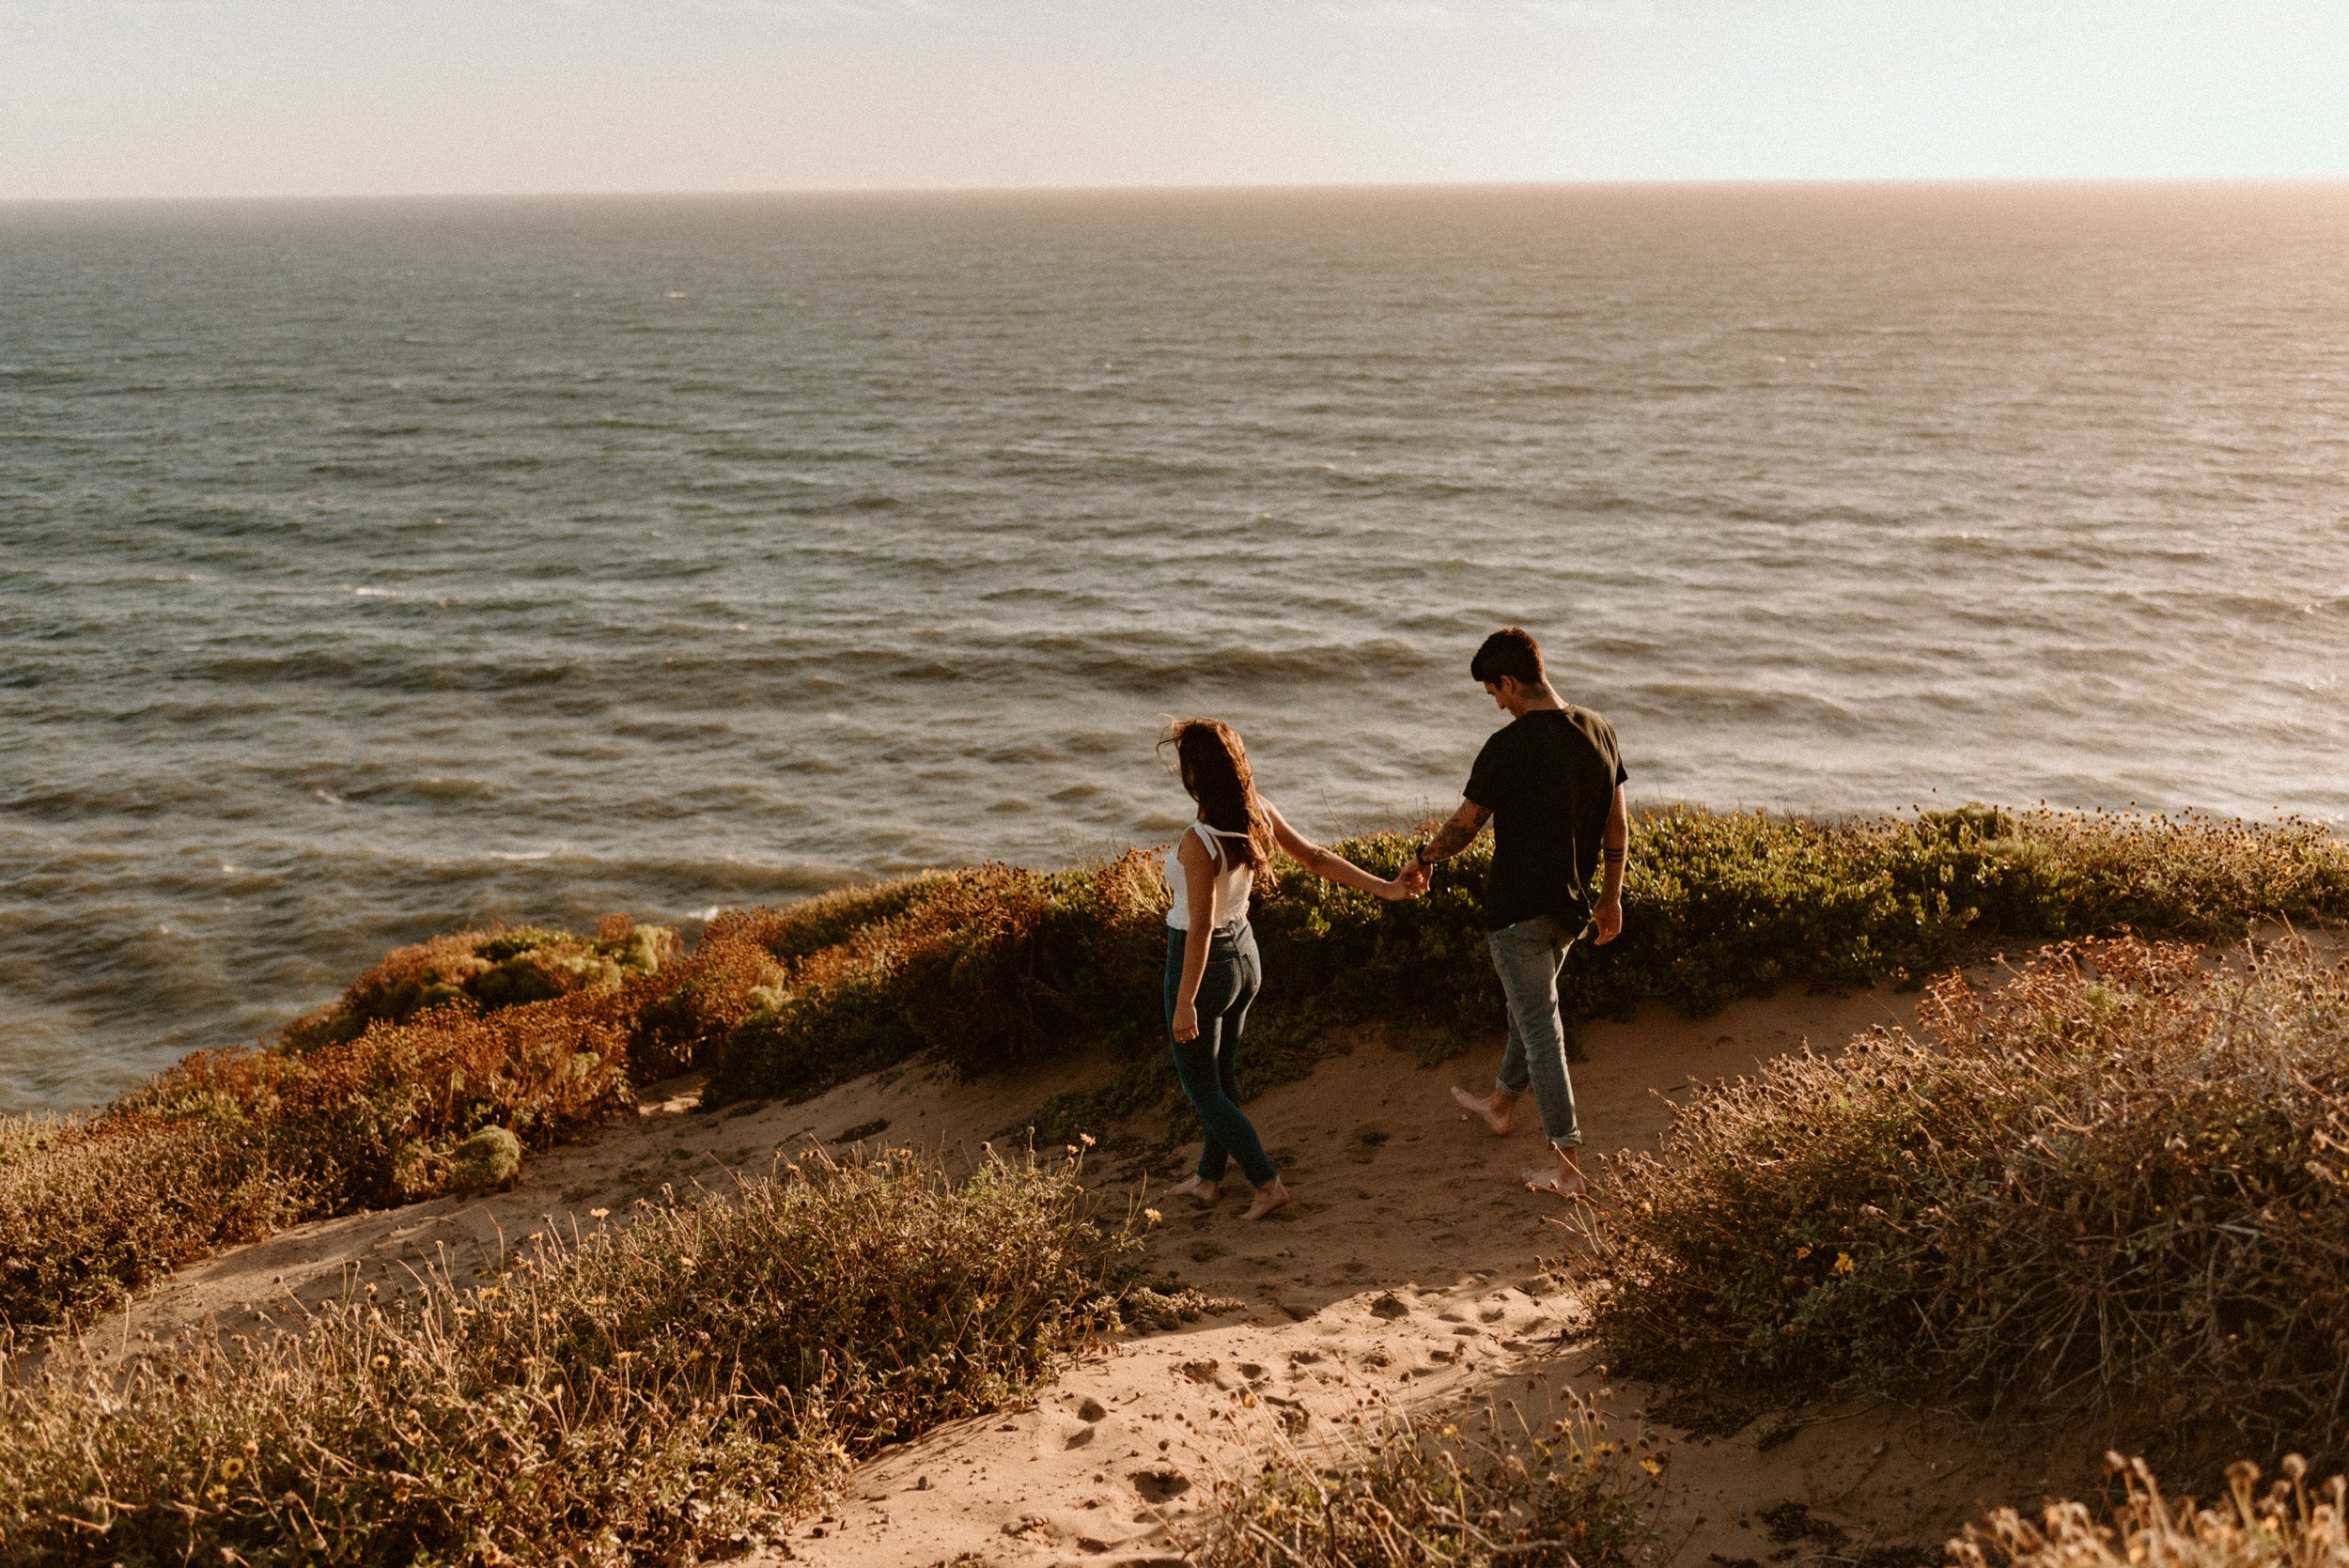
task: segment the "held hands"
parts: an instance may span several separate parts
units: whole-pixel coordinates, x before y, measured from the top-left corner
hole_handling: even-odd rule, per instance
[[[1377,896],[1391,902],[1414,898],[1426,891],[1430,877],[1429,868],[1415,857],[1405,864],[1396,876],[1376,890]]]

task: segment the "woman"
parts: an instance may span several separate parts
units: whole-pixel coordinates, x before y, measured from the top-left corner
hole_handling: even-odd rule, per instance
[[[1199,814],[1168,852],[1164,872],[1173,895],[1164,983],[1165,1013],[1179,1079],[1206,1129],[1203,1153],[1193,1176],[1172,1190],[1209,1205],[1218,1200],[1228,1159],[1237,1158],[1255,1191],[1245,1219],[1262,1220],[1290,1198],[1237,1098],[1236,1057],[1247,1010],[1261,986],[1260,957],[1247,917],[1256,869],[1267,864],[1276,846],[1322,877],[1392,901],[1417,891],[1402,880],[1383,880],[1297,833],[1275,810],[1259,799],[1239,736],[1221,721],[1195,718],[1175,721],[1159,747],[1173,746],[1182,782]]]

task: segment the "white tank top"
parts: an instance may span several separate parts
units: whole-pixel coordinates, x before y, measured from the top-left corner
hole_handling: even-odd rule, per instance
[[[1196,831],[1218,868],[1212,890],[1210,930],[1245,915],[1252,890],[1253,867],[1236,856],[1219,853],[1219,842],[1246,841],[1247,833],[1216,829],[1201,821],[1194,821],[1185,832]],[[1179,857],[1184,835],[1178,835],[1166,855],[1164,876],[1174,897],[1166,922],[1171,928],[1187,931],[1190,925],[1186,873]]]

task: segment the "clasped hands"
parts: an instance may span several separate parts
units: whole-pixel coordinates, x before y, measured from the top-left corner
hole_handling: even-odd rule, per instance
[[[1389,901],[1400,901],[1417,897],[1427,890],[1433,869],[1428,863],[1415,856],[1377,892],[1378,896]]]

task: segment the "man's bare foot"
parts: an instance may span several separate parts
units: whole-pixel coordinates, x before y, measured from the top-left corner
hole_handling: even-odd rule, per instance
[[[1457,1104],[1484,1121],[1496,1136],[1505,1136],[1512,1132],[1517,1097],[1496,1090],[1489,1095],[1478,1096],[1456,1085],[1452,1088],[1452,1094]]]
[[[1255,1189],[1253,1201],[1244,1216],[1247,1220],[1260,1220],[1290,1202],[1290,1195],[1283,1183],[1276,1176],[1272,1181]]]
[[[1207,1181],[1195,1174],[1169,1190],[1169,1196],[1189,1197],[1202,1206],[1210,1206],[1219,1200],[1221,1193],[1221,1183]]]

